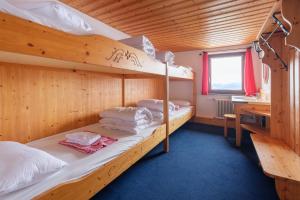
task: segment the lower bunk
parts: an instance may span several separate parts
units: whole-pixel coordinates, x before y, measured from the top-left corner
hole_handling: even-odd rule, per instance
[[[179,128],[191,119],[195,114],[195,107],[193,106],[185,106],[187,107],[182,107],[178,110],[174,112],[175,113],[170,116],[169,129],[169,134],[171,134],[173,133]]]
[[[109,130],[101,128],[99,122],[85,127],[66,132],[27,143],[27,145],[44,151],[68,163],[68,165],[56,173],[46,178],[39,183],[11,193],[1,197],[1,199],[89,199],[140,159],[148,152],[156,146],[166,138],[166,125],[154,125],[146,129],[142,133],[135,135],[128,133],[115,130]],[[118,141],[92,154],[88,155],[65,146],[58,144],[67,134],[76,131],[88,131],[98,133],[102,135],[117,139]]]
[[[154,122],[153,125],[138,134],[134,134],[116,130],[109,130],[102,128],[99,123],[94,124],[41,139],[26,144],[27,145],[44,151],[68,163],[68,165],[56,173],[46,178],[37,184],[32,185],[23,189],[1,196],[1,199],[89,199],[120,175],[166,138],[166,124],[161,124],[158,122]],[[66,134],[78,131],[87,131],[97,133],[101,135],[117,139],[116,142],[92,154],[85,154],[68,147],[59,144],[65,137]],[[190,106],[181,108],[175,112],[170,116],[169,129],[171,134],[191,118],[194,113],[194,107]]]

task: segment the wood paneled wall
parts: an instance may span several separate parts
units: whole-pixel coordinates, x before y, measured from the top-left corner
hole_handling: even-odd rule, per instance
[[[268,64],[271,68],[271,135],[282,140],[286,143],[300,156],[300,88],[299,90],[300,82],[300,74],[299,70],[300,58],[300,52],[294,48],[290,48],[285,45],[284,37],[281,35],[277,35],[270,38],[270,43],[287,63],[289,67],[288,72],[281,68],[279,60],[275,59],[273,53],[265,50],[266,55],[262,62]]]
[[[0,140],[11,140],[23,142],[27,142],[68,130],[94,123],[99,120],[98,113],[103,110],[112,107],[122,105],[122,75],[107,74],[83,71],[77,71],[58,69],[16,64],[0,63]],[[162,80],[158,79],[138,79],[134,80],[125,80],[125,105],[132,105],[138,100],[145,98],[161,98],[163,91]]]
[[[294,48],[290,48],[289,51],[289,99],[290,103],[286,105],[289,106],[290,113],[289,122],[289,137],[284,138],[289,145],[289,146],[293,148],[298,155],[300,155],[300,101],[300,69],[299,71],[300,63],[300,52],[298,51]],[[284,108],[287,109],[289,108]]]
[[[140,100],[149,98],[153,98],[155,97],[159,99],[163,99],[163,92],[164,94],[163,85],[163,80],[161,79],[156,79],[156,81],[153,81],[153,79],[126,79],[125,82],[125,93],[126,91],[125,98],[125,106],[135,106],[136,102]]]

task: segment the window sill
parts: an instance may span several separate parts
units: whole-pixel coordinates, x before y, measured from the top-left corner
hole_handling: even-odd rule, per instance
[[[226,95],[226,96],[230,95],[234,95],[238,96],[239,95],[243,96],[246,94],[242,92],[238,93],[240,92],[211,92],[207,94],[210,95]]]

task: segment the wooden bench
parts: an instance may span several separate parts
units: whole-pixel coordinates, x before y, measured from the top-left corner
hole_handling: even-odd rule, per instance
[[[241,110],[244,112],[256,115],[268,117],[271,117],[271,113],[270,110],[257,110],[250,108],[251,109],[247,108],[242,108]]]
[[[255,124],[243,124],[239,125],[242,126],[240,127],[251,132],[252,133],[256,133],[266,135],[270,135],[270,130],[259,126]]]
[[[256,133],[258,134],[252,133],[251,137],[261,164],[263,170],[266,175],[271,177],[275,179],[276,189],[279,196],[281,200],[300,200],[300,157],[289,147],[283,142],[277,139],[272,138],[267,135]]]

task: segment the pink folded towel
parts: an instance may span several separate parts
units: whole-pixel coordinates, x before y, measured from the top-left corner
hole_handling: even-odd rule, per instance
[[[96,141],[92,144],[87,146],[69,142],[66,139],[59,142],[59,144],[60,144],[73,148],[78,151],[89,154],[91,154],[115,142],[118,139],[109,138],[111,137],[102,136],[101,138]]]

